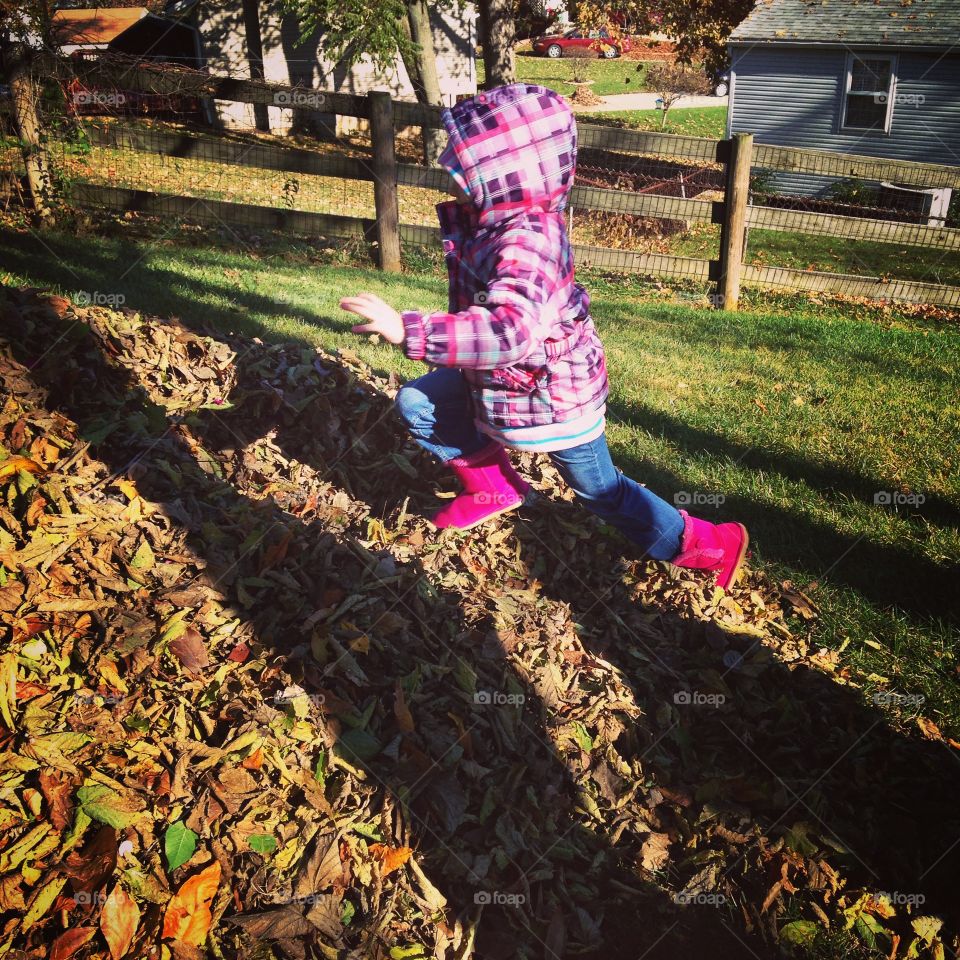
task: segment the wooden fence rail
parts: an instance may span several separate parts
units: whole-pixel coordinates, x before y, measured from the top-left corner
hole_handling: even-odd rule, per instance
[[[573,208],[672,220],[721,224],[721,245],[716,261],[575,245],[580,264],[637,273],[717,281],[720,303],[735,310],[741,284],[923,301],[952,306],[960,306],[960,287],[742,264],[745,230],[759,229],[960,251],[960,229],[764,206],[749,203],[749,177],[751,168],[960,189],[960,167],[907,162],[761,144],[742,137],[736,142],[578,123],[579,148],[610,158],[613,167],[627,171],[643,157],[654,156],[727,172],[724,200],[704,200],[575,184],[569,200]],[[260,81],[221,77],[175,67],[107,60],[71,66],[82,83],[142,92],[305,109],[360,118],[371,122],[372,157],[347,156],[235,137],[89,123],[90,138],[98,145],[160,155],[303,174],[374,182],[375,217],[369,219],[184,197],[151,191],[74,184],[75,202],[272,229],[362,237],[377,242],[381,268],[399,270],[399,242],[430,242],[438,236],[435,228],[399,223],[397,187],[446,190],[449,176],[441,169],[396,162],[394,138],[396,128],[441,125],[439,107],[393,100],[386,92],[364,96],[294,88]]]

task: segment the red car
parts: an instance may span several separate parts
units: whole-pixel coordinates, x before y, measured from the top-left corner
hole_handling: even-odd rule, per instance
[[[605,58],[614,58],[630,50],[630,41],[625,37],[612,38],[606,29],[584,31],[574,28],[560,34],[548,34],[537,38],[533,41],[532,48],[534,52],[552,58],[557,58],[563,55],[565,51],[575,49],[599,51]]]

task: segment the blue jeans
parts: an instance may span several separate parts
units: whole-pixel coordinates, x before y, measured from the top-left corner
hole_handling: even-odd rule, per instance
[[[568,449],[549,453],[549,457],[583,506],[622,533],[652,559],[671,560],[679,553],[684,521],[676,508],[621,472],[613,465],[605,437],[601,435],[593,441]],[[407,384],[399,392],[395,401],[398,412],[417,442],[444,462],[478,452],[492,441],[476,429],[472,418],[468,386],[459,370],[441,367]]]

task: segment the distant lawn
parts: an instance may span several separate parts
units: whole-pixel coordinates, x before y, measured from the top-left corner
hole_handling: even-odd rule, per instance
[[[867,242],[840,238],[754,229],[748,233],[747,262],[758,266],[778,266],[823,272],[882,277],[952,285],[960,285],[960,252],[927,248],[919,248],[888,243]],[[716,258],[719,245],[719,226],[707,224],[696,224],[688,233],[675,235],[669,242],[670,252],[676,255],[711,259]]]
[[[715,107],[674,108],[669,112],[662,132],[716,139],[725,138],[726,129],[727,107],[722,105]],[[642,130],[660,131],[662,116],[660,110],[634,110],[591,113],[578,113],[578,119],[586,122]]]
[[[585,62],[589,79],[594,81],[591,90],[599,96],[641,92],[647,91],[644,81],[648,63],[620,58],[610,60],[595,58],[586,58]],[[570,82],[575,58],[568,57],[553,59],[528,53],[516,53],[517,81],[536,83],[547,87],[562,95],[568,95],[574,93],[574,88]],[[484,82],[485,73],[482,59],[477,59],[478,86]]]

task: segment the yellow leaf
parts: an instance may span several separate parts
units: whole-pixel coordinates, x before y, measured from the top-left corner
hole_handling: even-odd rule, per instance
[[[131,502],[140,496],[135,485],[132,481],[125,479],[121,479],[117,481],[117,486]]]
[[[67,876],[61,876],[50,881],[37,892],[21,923],[21,931],[26,932],[42,917],[43,917],[67,882]]]
[[[17,676],[16,671],[17,656],[12,653],[5,653],[0,658],[0,716],[9,730],[16,730],[12,714],[15,709]]]
[[[14,456],[0,463],[0,480],[4,480],[22,470],[32,474],[45,472],[43,466],[30,458],[19,456]]]
[[[125,681],[120,677],[115,662],[106,658],[99,660],[98,669],[100,675],[109,686],[125,694],[130,691]]]

